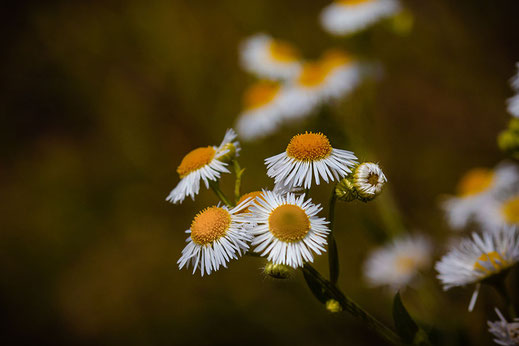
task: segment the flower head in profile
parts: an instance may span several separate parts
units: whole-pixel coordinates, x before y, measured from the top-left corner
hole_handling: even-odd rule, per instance
[[[369,256],[364,266],[364,274],[368,282],[374,286],[388,286],[392,289],[397,290],[411,283],[420,271],[427,268],[431,262],[431,258],[432,248],[429,240],[422,236],[407,236],[402,238],[393,240],[392,242],[380,248],[373,251]]]
[[[199,192],[201,179],[207,188],[209,188],[209,181],[215,181],[219,179],[221,173],[230,173],[226,167],[231,159],[239,154],[240,148],[239,143],[235,140],[237,136],[233,129],[228,129],[220,146],[208,146],[195,149],[188,153],[182,160],[177,169],[180,181],[175,188],[171,191],[166,200],[173,203],[180,203],[189,195],[192,199]]]
[[[284,41],[275,39],[268,35],[264,34],[257,34],[244,41],[240,48],[240,53],[241,63],[244,69],[263,78],[274,79],[289,79],[296,75],[300,69],[299,54],[296,48],[289,43]]]
[[[353,184],[357,192],[361,198],[367,199],[371,199],[375,197],[381,193],[384,186],[387,181],[386,177],[378,164],[369,162],[365,162],[358,165],[355,170],[353,178]]]
[[[267,136],[277,130],[280,126],[282,119],[282,113],[284,97],[284,88],[280,83],[271,81],[260,81],[251,86],[244,94],[244,109],[238,118],[236,126],[237,131],[241,138],[248,141]]]
[[[289,82],[285,96],[284,111],[285,116],[289,118],[299,118],[305,116],[314,110],[318,106],[327,101],[345,96],[353,90],[359,83],[361,79],[360,67],[357,61],[344,51],[335,49],[332,49],[325,52],[319,60],[312,62],[305,62],[299,72],[294,79]]]
[[[514,265],[519,261],[519,233],[517,228],[504,228],[497,232],[486,232],[481,235],[473,233],[472,238],[466,238],[456,245],[436,263],[435,267],[438,272],[438,279],[442,282],[444,290],[459,286],[464,286],[470,284],[477,284],[469,306],[469,311],[473,310],[479,291],[479,284],[485,280],[490,279],[503,272]]]
[[[256,246],[254,251],[264,256],[274,264],[282,264],[295,268],[303,266],[304,262],[313,262],[313,253],[318,255],[325,251],[329,230],[327,226],[328,222],[324,218],[320,218],[316,215],[323,209],[318,205],[313,204],[310,199],[305,201],[303,195],[297,197],[293,194],[289,193],[283,196],[270,191],[264,191],[261,200],[257,198],[250,208],[250,220],[253,226],[250,232],[253,236],[252,246]]]
[[[328,32],[334,35],[345,35],[360,31],[381,19],[396,14],[400,9],[400,3],[396,0],[337,0],[322,10],[320,19],[322,27]]]
[[[512,164],[505,163],[499,165],[494,169],[479,168],[473,169],[466,173],[458,184],[458,191],[457,196],[448,198],[444,201],[442,206],[446,214],[447,220],[450,226],[454,229],[462,229],[471,221],[475,220],[476,215],[486,208],[494,199],[501,199],[506,194],[510,193],[519,182],[519,172],[518,167]]]
[[[179,269],[193,265],[193,275],[198,268],[202,276],[217,270],[222,266],[226,267],[228,262],[232,259],[236,259],[248,250],[251,237],[243,227],[248,221],[246,214],[241,213],[250,203],[250,198],[239,204],[234,208],[230,210],[226,207],[213,206],[205,209],[198,213],[193,220],[190,229],[185,232],[191,235],[187,239],[188,243],[182,251],[182,255],[178,261]]]
[[[321,133],[306,132],[293,137],[286,148],[285,152],[266,159],[265,162],[267,166],[267,175],[275,180],[276,185],[280,184],[290,189],[299,187],[310,188],[314,179],[318,186],[321,178],[326,182],[338,180],[351,172],[351,168],[356,164],[356,157],[352,152],[340,149],[334,149],[325,135]]]
[[[519,318],[515,318],[512,322],[508,322],[497,308],[495,310],[500,320],[494,322],[488,321],[489,332],[495,337],[494,342],[499,345],[508,346],[515,346],[519,345]]]

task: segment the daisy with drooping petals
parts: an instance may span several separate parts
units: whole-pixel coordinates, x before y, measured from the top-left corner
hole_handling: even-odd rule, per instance
[[[364,274],[370,284],[374,286],[381,286],[386,285],[395,290],[402,288],[409,284],[417,275],[419,271],[428,267],[431,261],[432,248],[429,240],[422,236],[408,236],[395,240],[381,248],[377,249],[370,254],[364,266]]]
[[[504,226],[508,226],[510,227],[515,226],[519,227],[519,194],[517,194],[501,200],[496,199],[490,202],[475,216],[476,220],[482,225],[483,229],[491,231],[495,231],[500,229]]]
[[[480,283],[484,280],[503,272],[514,265],[519,261],[519,233],[517,228],[503,228],[497,232],[486,232],[481,235],[473,233],[472,239],[468,238],[463,239],[459,244],[454,246],[440,261],[436,263],[435,268],[438,272],[438,279],[442,282],[444,290],[459,286],[464,286],[470,284],[477,284],[469,305],[469,311],[473,310],[479,291]]]
[[[463,229],[469,222],[474,220],[475,216],[480,212],[496,198],[501,198],[512,191],[514,186],[519,185],[519,170],[516,165],[504,163],[499,165],[494,169],[478,168],[470,170],[460,181],[458,185],[458,192],[457,196],[448,198],[443,202],[442,206],[446,214],[447,221],[452,229]]]
[[[488,321],[489,331],[491,333],[495,336],[494,342],[499,345],[508,346],[515,346],[519,345],[519,318],[515,318],[513,322],[508,322],[497,308],[495,308],[496,313],[500,320],[494,322]]]
[[[282,120],[282,114],[284,89],[280,83],[268,81],[260,81],[249,88],[244,95],[244,110],[239,116],[236,126],[238,133],[243,140],[252,140],[266,136],[272,133],[279,127]]]
[[[264,34],[256,34],[245,41],[240,48],[240,53],[241,63],[244,69],[261,77],[272,79],[288,79],[294,77],[300,69],[299,54],[296,48],[289,43],[284,41],[275,39],[268,35]]]
[[[209,186],[209,181],[215,181],[219,179],[221,173],[230,173],[226,166],[232,157],[237,156],[240,150],[239,142],[235,141],[237,136],[233,129],[228,129],[221,144],[218,147],[214,146],[203,147],[195,149],[188,153],[182,160],[177,169],[180,179],[180,181],[175,188],[171,191],[166,200],[173,203],[180,203],[189,195],[192,199],[199,192],[200,186],[200,181],[202,179],[207,189]]]
[[[185,232],[191,235],[187,239],[188,244],[182,251],[182,255],[178,261],[179,269],[193,265],[193,275],[198,267],[202,276],[206,273],[209,275],[213,271],[219,270],[220,266],[226,267],[226,264],[232,259],[236,259],[248,250],[251,237],[243,227],[249,220],[242,211],[249,206],[251,200],[247,199],[230,210],[224,206],[220,207],[216,206],[206,208],[196,215],[192,222],[190,229]]]
[[[370,199],[380,194],[387,180],[379,165],[375,163],[366,162],[358,165],[355,170],[353,180],[353,184],[358,194],[363,198]]]
[[[254,236],[251,245],[257,247],[253,250],[265,257],[274,264],[283,264],[295,268],[303,266],[304,262],[313,262],[313,253],[319,255],[325,251],[329,230],[327,226],[328,222],[324,218],[320,218],[316,215],[323,209],[318,205],[313,204],[310,199],[304,201],[304,194],[298,197],[290,193],[283,196],[270,191],[264,191],[261,199],[256,199],[249,209],[251,213],[249,218],[253,226],[249,232]]]
[[[288,83],[285,99],[283,113],[289,118],[297,118],[305,116],[311,112],[322,103],[334,99],[343,97],[349,93],[359,84],[361,73],[359,64],[350,56],[344,51],[334,49],[326,51],[318,61],[304,63],[300,71],[296,77]]]
[[[325,135],[321,133],[306,132],[293,137],[287,147],[285,152],[266,159],[267,171],[268,176],[275,179],[275,184],[280,184],[288,189],[300,187],[310,188],[313,178],[318,186],[321,178],[326,182],[338,180],[351,172],[351,168],[356,164],[356,157],[352,152],[340,149],[334,149]]]
[[[390,16],[396,13],[400,10],[400,3],[396,0],[337,0],[333,3],[322,10],[320,19],[322,27],[331,34],[336,35],[344,35],[353,33],[364,29],[382,18]]]

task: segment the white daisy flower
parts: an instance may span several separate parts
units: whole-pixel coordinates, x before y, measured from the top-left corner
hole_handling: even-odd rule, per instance
[[[304,201],[304,194],[298,197],[290,193],[283,196],[270,191],[264,191],[261,200],[257,198],[250,208],[250,221],[254,225],[250,231],[253,236],[252,246],[256,246],[254,251],[264,256],[271,262],[275,264],[283,264],[295,268],[303,266],[303,262],[313,262],[313,252],[318,255],[325,251],[329,230],[327,226],[328,222],[324,218],[320,218],[316,215],[323,209],[318,205],[313,204],[310,199]]]
[[[486,232],[481,235],[474,233],[472,235],[472,239],[468,238],[463,239],[460,243],[452,248],[440,261],[436,263],[435,268],[438,272],[438,279],[442,282],[444,290],[459,286],[464,286],[470,284],[477,284],[469,305],[469,311],[473,310],[479,291],[479,286],[482,281],[502,272],[515,264],[519,261],[519,233],[517,228],[504,228],[497,232]]]
[[[384,186],[387,181],[387,179],[378,164],[369,162],[364,162],[366,163],[362,163],[356,167],[353,178],[353,184],[358,194],[363,198],[371,199],[380,194]]]
[[[250,241],[252,237],[244,230],[243,226],[249,221],[246,214],[241,213],[244,209],[248,207],[252,200],[248,199],[239,204],[234,208],[230,210],[224,206],[220,207],[216,206],[206,208],[196,215],[192,222],[190,229],[185,232],[191,235],[186,240],[188,244],[182,251],[182,255],[177,262],[179,269],[193,265],[193,275],[198,267],[202,276],[206,273],[208,275],[217,270],[222,266],[226,268],[228,262],[232,259],[236,259],[248,250]]]
[[[320,19],[322,27],[328,32],[334,35],[347,35],[364,29],[370,25],[381,19],[396,14],[400,9],[400,3],[396,0],[336,0],[330,5],[324,8],[321,14]]]
[[[264,34],[257,34],[244,41],[240,48],[240,52],[241,64],[246,71],[256,74],[261,77],[272,79],[289,79],[294,77],[298,72],[300,68],[299,55],[298,51],[290,43],[280,40],[275,39],[268,35]]]
[[[506,226],[510,227],[515,226],[519,226],[519,194],[517,194],[501,200],[496,199],[490,202],[475,216],[476,220],[480,223],[485,230],[494,231],[498,230]]]
[[[495,336],[494,342],[499,345],[508,346],[519,346],[519,318],[515,318],[513,322],[508,322],[497,308],[495,308],[496,313],[500,320],[494,322],[488,321],[489,331],[491,333]]]
[[[507,100],[507,109],[509,113],[515,117],[519,117],[519,93],[515,95]]]
[[[448,198],[443,202],[442,206],[446,214],[447,221],[452,229],[461,229],[467,226],[469,222],[474,220],[475,216],[483,210],[496,198],[501,198],[505,195],[510,193],[514,186],[518,186],[519,182],[519,170],[516,165],[506,163],[502,163],[494,169],[477,168],[473,169],[466,173],[459,183],[457,196]]]
[[[351,172],[351,168],[356,164],[356,157],[352,152],[344,150],[332,148],[328,139],[323,133],[317,133],[307,132],[293,137],[287,147],[285,152],[266,159],[267,171],[268,176],[275,179],[275,183],[286,187],[287,190],[297,187],[311,188],[313,178],[318,186],[321,178],[326,182],[339,180]]]
[[[343,51],[337,50],[328,50],[317,62],[306,62],[302,67],[298,75],[288,83],[285,98],[283,113],[289,118],[299,118],[305,116],[310,113],[318,106],[327,101],[340,98],[345,96],[353,90],[360,82],[361,70],[359,64]]]
[[[390,243],[380,248],[373,251],[369,256],[364,266],[364,274],[368,282],[374,286],[379,286],[388,285],[392,290],[397,290],[406,286],[416,277],[420,270],[426,269],[431,262],[432,248],[430,241],[422,236],[406,236],[399,239],[395,239]]]
[[[279,83],[266,81],[260,81],[252,86],[245,92],[244,99],[244,110],[239,116],[236,126],[238,133],[242,139],[249,141],[269,135],[279,128],[282,118],[282,114],[284,89]]]
[[[173,203],[181,203],[189,195],[194,201],[194,196],[199,193],[200,185],[202,179],[207,189],[209,186],[209,181],[215,181],[219,179],[221,173],[230,173],[226,167],[231,158],[238,155],[240,148],[239,143],[235,140],[237,136],[233,129],[228,129],[221,144],[218,147],[214,146],[203,147],[195,149],[188,153],[182,160],[177,169],[180,179],[180,181],[175,188],[171,191],[166,200]]]

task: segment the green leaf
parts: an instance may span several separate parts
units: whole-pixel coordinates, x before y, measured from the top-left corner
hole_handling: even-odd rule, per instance
[[[309,287],[314,296],[322,303],[324,304],[330,297],[326,292],[326,291],[321,285],[319,281],[318,281],[310,274],[305,270],[303,270],[303,275],[308,287]]]
[[[402,302],[399,291],[394,297],[393,310],[393,317],[395,325],[397,332],[402,339],[406,344],[413,345],[430,345],[426,332],[417,325],[412,318],[406,309]]]

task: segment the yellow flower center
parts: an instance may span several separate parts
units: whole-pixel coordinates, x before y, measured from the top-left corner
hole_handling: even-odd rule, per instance
[[[319,63],[305,63],[303,67],[298,78],[298,83],[305,87],[314,87],[322,84],[327,76],[329,71],[323,64]]]
[[[493,171],[488,169],[480,168],[469,170],[461,180],[458,185],[458,194],[463,197],[478,194],[484,191],[490,187],[493,181],[494,175]]]
[[[402,274],[406,274],[412,272],[416,266],[416,262],[414,258],[406,256],[401,256],[397,258],[396,263],[396,271]]]
[[[370,173],[367,178],[368,184],[372,185],[373,186],[378,184],[379,176],[377,174],[371,173]]]
[[[238,205],[247,199],[252,198],[252,202],[254,202],[258,197],[262,199],[264,198],[262,196],[261,198],[262,192],[263,191],[254,191],[245,194],[241,196],[237,203],[237,205]],[[246,208],[239,213],[248,213],[249,211],[249,207]]]
[[[510,199],[505,202],[502,207],[502,212],[507,224],[519,224],[519,197],[515,197],[515,198]]]
[[[245,92],[243,101],[245,109],[252,109],[260,107],[269,103],[273,100],[278,93],[280,89],[280,84],[273,82],[263,81],[257,83],[253,85]]]
[[[295,205],[288,204],[286,205],[281,205],[272,211],[269,217],[269,228],[274,237],[284,242],[296,242],[304,239],[310,228],[310,221],[304,210]]]
[[[201,168],[211,162],[215,155],[215,151],[213,147],[209,146],[195,149],[188,153],[182,160],[180,164],[177,169],[177,172],[181,178],[196,170]]]
[[[191,225],[191,238],[193,242],[199,245],[206,245],[211,243],[225,235],[231,223],[231,217],[228,211],[222,208],[216,207],[209,207],[197,214],[194,219]]]
[[[271,40],[269,47],[270,53],[273,59],[280,62],[287,63],[296,61],[298,59],[299,55],[296,49],[290,44],[286,42],[278,40]]]
[[[332,152],[332,148],[328,139],[323,133],[317,133],[307,132],[304,134],[300,134],[293,137],[286,148],[286,152],[288,156],[301,161],[314,161],[323,159],[329,156]]]
[[[336,2],[341,5],[356,5],[372,1],[374,0],[337,0]]]
[[[347,53],[341,50],[336,49],[332,49],[325,52],[322,57],[320,61],[325,70],[330,71],[340,66],[346,65],[350,63],[353,59]]]
[[[482,254],[477,260],[474,265],[474,269],[482,272],[488,275],[498,272],[507,267],[508,265],[507,261],[496,251],[491,252]],[[489,263],[493,266],[494,270],[491,270],[484,266],[485,263]]]

